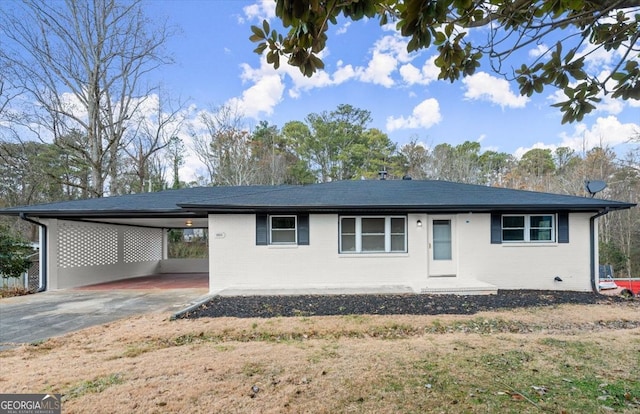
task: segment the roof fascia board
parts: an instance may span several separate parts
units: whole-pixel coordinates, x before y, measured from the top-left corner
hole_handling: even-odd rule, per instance
[[[588,212],[597,212],[607,208],[611,210],[619,210],[631,208],[636,205],[621,204],[617,205],[570,205],[543,204],[532,206],[507,205],[503,206],[464,206],[405,206],[401,205],[393,206],[233,206],[183,207],[188,211],[225,214],[262,213],[292,213],[296,212],[315,213],[375,212],[387,212],[394,213],[401,212],[408,213],[412,212],[429,213],[466,213],[473,212],[477,213],[500,212],[506,213],[511,212]]]
[[[206,213],[184,210],[169,212],[145,211],[94,211],[81,211],[75,210],[73,211],[29,211],[23,212],[26,216],[31,217],[54,218],[99,218],[103,219],[112,218],[200,218],[206,218]],[[11,214],[7,213],[2,213],[9,215],[19,215],[21,212],[11,212]]]

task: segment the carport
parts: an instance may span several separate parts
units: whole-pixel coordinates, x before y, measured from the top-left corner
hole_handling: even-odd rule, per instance
[[[38,226],[40,230],[40,291],[72,288],[104,284],[120,280],[120,289],[127,285],[154,288],[154,282],[161,288],[170,288],[171,284],[201,287],[204,280],[208,288],[209,258],[177,259],[168,257],[168,233],[170,229],[208,228],[208,216],[206,212],[188,212],[176,205],[188,198],[198,197],[199,193],[211,189],[192,188],[188,189],[74,201],[6,209],[1,214],[15,215]]]

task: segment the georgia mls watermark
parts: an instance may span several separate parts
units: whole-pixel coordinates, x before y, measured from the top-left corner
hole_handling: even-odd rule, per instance
[[[0,414],[61,414],[61,394],[0,394]]]

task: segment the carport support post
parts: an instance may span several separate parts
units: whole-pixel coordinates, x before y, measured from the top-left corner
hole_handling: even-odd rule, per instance
[[[170,230],[165,228],[162,233],[163,234],[162,241],[162,260],[167,260],[168,258],[168,235]]]
[[[48,289],[52,289],[53,290],[58,289],[58,259],[57,261],[59,250],[58,241],[59,239],[58,234],[59,228],[57,219],[48,219],[47,222],[48,235],[47,240],[47,255],[48,259],[46,264],[48,281],[47,282]]]
[[[39,282],[38,291],[42,291],[46,290],[47,286],[46,282],[48,261],[47,260],[47,228],[42,224],[39,228],[39,250],[38,254],[39,258]],[[27,282],[26,286],[29,286],[29,278],[27,275]]]

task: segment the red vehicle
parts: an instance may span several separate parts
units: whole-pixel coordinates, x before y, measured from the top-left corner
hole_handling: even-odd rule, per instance
[[[619,287],[631,291],[634,296],[640,296],[640,278],[617,278],[613,279],[614,283]]]
[[[611,265],[601,265],[599,271],[599,290],[618,290],[614,293],[626,294],[630,294],[633,296],[640,296],[640,278],[614,278],[614,273]]]

